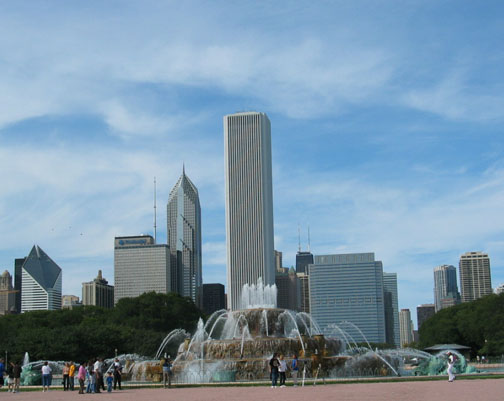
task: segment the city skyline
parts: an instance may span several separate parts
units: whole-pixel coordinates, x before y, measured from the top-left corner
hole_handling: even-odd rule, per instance
[[[102,269],[105,277],[113,277],[113,238],[119,235],[153,234],[153,176],[158,183],[158,206],[165,202],[183,164],[198,188],[202,207],[203,281],[226,283],[225,204],[222,116],[241,110],[255,110],[267,113],[273,126],[272,145],[275,248],[283,253],[284,266],[295,266],[298,226],[311,229],[311,251],[315,255],[372,251],[398,278],[399,307],[414,310],[420,304],[433,302],[432,268],[444,264],[457,266],[461,254],[480,250],[491,257],[493,287],[504,282],[503,216],[501,210],[504,199],[504,139],[501,134],[504,112],[502,51],[498,41],[504,30],[499,20],[504,6],[498,3],[440,2],[383,3],[363,2],[316,5],[294,2],[287,5],[217,2],[210,5],[184,3],[178,7],[133,1],[123,5],[119,16],[113,6],[91,1],[85,5],[56,3],[38,4],[6,3],[1,6],[0,21],[2,63],[0,67],[0,220],[0,269],[14,273],[14,259],[26,256],[34,243],[41,245],[63,270],[63,294],[79,294],[81,286]],[[158,213],[158,243],[167,242],[163,213]]]

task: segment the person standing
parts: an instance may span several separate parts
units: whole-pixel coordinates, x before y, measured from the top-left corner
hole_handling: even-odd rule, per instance
[[[271,388],[276,388],[277,384],[278,377],[279,371],[279,361],[277,358],[278,353],[274,353],[269,363],[271,375],[272,384]]]
[[[4,374],[5,370],[4,359],[2,358],[0,358],[0,387],[1,389],[4,384]]]
[[[96,378],[94,370],[94,364],[93,360],[89,360],[87,371],[88,375],[88,384],[86,392],[89,393],[95,393],[95,388]]]
[[[94,379],[95,377],[94,384],[94,392],[96,393],[100,393],[101,381],[102,377],[101,376],[101,365],[100,358],[97,358],[94,364]]]
[[[448,365],[447,372],[449,376],[448,382],[453,382],[455,378],[453,371],[455,360],[455,359],[454,355],[450,352],[448,352]]]
[[[52,371],[47,361],[45,361],[43,366],[42,367],[41,371],[42,375],[42,380],[43,392],[49,391],[50,386],[51,382],[51,375]]]
[[[162,366],[163,374],[163,378],[164,388],[167,388],[167,384],[168,384],[168,388],[171,387],[171,379],[172,371],[171,373],[172,365],[170,358],[166,358],[163,363]]]
[[[6,368],[6,372],[8,376],[8,388],[7,392],[14,392],[14,376],[13,371],[14,363],[12,362],[10,362]]]
[[[69,364],[70,363],[66,362],[63,367],[62,371],[63,377],[63,390],[66,391],[69,389],[69,371],[70,369]]]
[[[86,362],[83,362],[80,366],[78,371],[77,378],[79,382],[79,394],[84,394],[84,385],[86,377]]]
[[[17,393],[19,392],[20,384],[21,366],[19,362],[16,362],[14,365],[13,369],[14,383],[14,388],[13,392]]]
[[[279,358],[279,369],[280,383],[280,387],[285,387],[286,378],[287,364],[284,358],[284,357],[283,353]]]
[[[74,391],[74,379],[76,367],[73,361],[70,362],[69,371],[69,382],[70,390],[73,391]]]
[[[116,386],[117,384],[120,391],[121,389],[122,369],[122,366],[118,358],[115,358],[113,369],[113,374],[114,378],[113,385],[114,390],[116,390]]]
[[[291,373],[293,380],[293,384],[295,388],[297,385],[297,378],[299,370],[299,365],[297,355],[294,355],[293,358],[291,365]]]
[[[107,387],[107,391],[108,393],[112,392],[113,379],[113,375],[112,372],[109,372],[107,377],[106,379]]]

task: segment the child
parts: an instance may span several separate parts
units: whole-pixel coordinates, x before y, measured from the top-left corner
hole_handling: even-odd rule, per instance
[[[109,372],[108,375],[107,379],[106,377],[107,387],[107,392],[111,392],[112,390],[113,381],[114,381],[112,372]]]

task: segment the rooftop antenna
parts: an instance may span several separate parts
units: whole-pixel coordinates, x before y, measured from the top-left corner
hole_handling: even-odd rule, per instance
[[[308,252],[310,252],[310,228],[308,224]]]
[[[156,239],[157,237],[157,225],[156,221],[157,217],[156,198],[156,177],[154,177],[154,243],[157,243]]]
[[[300,225],[298,222],[298,252],[301,252],[301,247],[300,232]]]

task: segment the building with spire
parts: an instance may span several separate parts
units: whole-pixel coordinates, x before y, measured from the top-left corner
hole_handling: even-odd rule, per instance
[[[98,270],[98,275],[93,281],[89,282],[82,283],[82,305],[91,305],[98,306],[106,308],[113,308],[114,304],[114,287],[108,284],[108,281],[103,278],[101,270]]]
[[[186,174],[184,165],[182,174],[170,193],[167,208],[167,240],[170,251],[170,263],[172,267],[172,290],[183,296],[191,298],[201,308],[202,274],[202,251],[201,228],[201,207],[197,188]]]
[[[21,268],[21,273],[22,277],[21,284],[22,288],[21,305],[21,313],[37,310],[56,310],[61,309],[62,289],[62,270],[38,245],[34,245],[30,253],[24,262]]]
[[[265,113],[253,112],[244,112],[224,116],[225,175],[226,191],[226,228],[228,307],[233,310],[240,308],[241,300],[241,291],[244,284],[255,284],[261,277],[265,285],[275,285],[274,239],[273,234],[273,202],[272,179],[271,134],[270,121]]]

